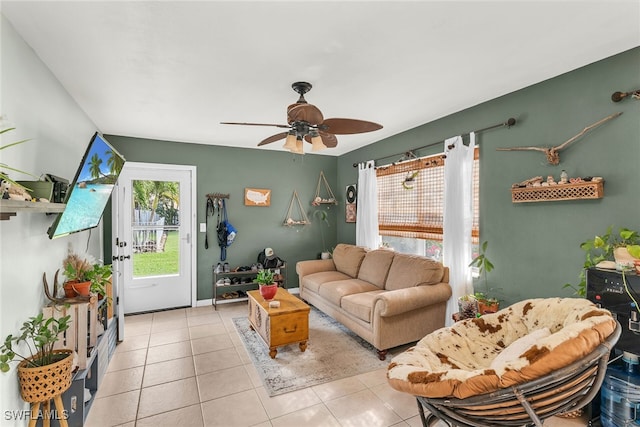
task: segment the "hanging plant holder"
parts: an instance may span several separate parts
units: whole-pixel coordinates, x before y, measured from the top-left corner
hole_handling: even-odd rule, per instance
[[[338,202],[331,189],[324,175],[323,171],[321,170],[318,182],[314,199],[311,203],[314,206],[318,206],[322,204],[330,204],[337,205]],[[320,194],[322,185],[324,186],[326,194],[324,197]]]
[[[407,190],[410,190],[414,188],[415,182],[416,179],[419,173],[419,171],[409,171],[406,176],[402,183],[402,187]]]
[[[285,218],[283,225],[288,226],[297,226],[302,225],[302,226],[310,224],[310,222],[303,208],[299,198],[296,190],[294,190],[290,205]],[[297,219],[294,218],[294,210],[297,210]]]

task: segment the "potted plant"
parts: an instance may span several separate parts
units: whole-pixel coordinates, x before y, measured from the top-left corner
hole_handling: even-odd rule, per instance
[[[90,292],[97,294],[99,299],[103,299],[107,296],[107,292],[106,287],[109,282],[112,275],[112,269],[111,265],[103,265],[100,263],[94,263],[92,269],[87,272],[87,276],[90,282]],[[109,300],[107,300],[107,304],[111,304]]]
[[[487,273],[493,270],[494,266],[488,258],[487,259],[486,253],[488,242],[484,241],[480,247],[480,252],[472,261],[468,266],[478,268],[479,274],[483,276],[485,291],[475,292],[475,298],[478,302],[478,310],[480,314],[492,313],[499,311],[499,300],[496,298],[490,295],[492,289],[490,289],[487,279]]]
[[[93,264],[87,259],[69,250],[68,254],[63,260],[63,266],[64,274],[67,280],[64,284],[65,296],[68,298],[72,298],[78,295],[85,296],[89,296],[91,284],[91,273],[93,269]]]
[[[70,325],[70,315],[59,318],[45,318],[41,313],[24,322],[19,336],[8,335],[0,349],[0,371],[7,372],[11,369],[9,363],[19,358],[18,371],[22,398],[27,402],[34,403],[46,402],[53,398],[59,398],[60,394],[67,390],[71,384],[72,374],[73,351],[69,349],[54,350],[54,345],[58,339],[58,335],[66,331]],[[21,342],[28,353],[20,354],[22,350],[17,348]]]
[[[277,292],[278,285],[274,281],[274,273],[269,269],[263,269],[258,272],[255,280],[259,285],[259,291],[262,297],[267,301],[273,299]]]
[[[320,226],[320,230],[322,242],[322,251],[320,255],[320,259],[330,259],[331,255],[330,251],[327,249],[323,229],[321,224]],[[328,219],[328,213],[324,210],[316,210],[313,215],[323,222],[329,227],[330,225]]]
[[[617,234],[612,231],[614,227],[610,226],[605,233],[588,240],[580,244],[580,248],[585,252],[585,261],[579,276],[580,282],[575,286],[568,283],[562,287],[574,289],[575,293],[580,296],[586,296],[586,270],[599,265],[609,266],[612,268],[623,271],[634,266],[634,259],[640,259],[640,235],[637,231],[624,228],[620,228]]]
[[[26,188],[8,177],[7,173],[3,170],[8,170],[24,174],[29,175],[35,178],[40,178],[32,174],[12,167],[4,163],[0,163],[0,181],[6,181],[12,185],[22,189],[27,190]],[[26,139],[0,146],[0,151],[23,143],[29,141],[29,139]],[[16,129],[12,127],[0,130],[0,136],[10,131],[14,130]]]

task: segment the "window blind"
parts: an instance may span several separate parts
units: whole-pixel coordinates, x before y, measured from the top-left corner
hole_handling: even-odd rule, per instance
[[[444,155],[435,155],[404,162],[398,164],[378,167],[376,171],[378,183],[379,230],[381,235],[442,241],[444,209],[444,167],[446,159]],[[479,235],[479,153],[477,147],[474,152],[473,179],[474,217],[472,237],[476,243]]]

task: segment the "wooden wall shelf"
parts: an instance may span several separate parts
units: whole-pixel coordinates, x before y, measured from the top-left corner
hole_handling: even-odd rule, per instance
[[[574,200],[597,199],[604,197],[603,185],[604,181],[596,182],[585,182],[570,184],[560,184],[552,186],[546,186],[519,188],[512,188],[512,203],[539,202],[551,201]]]
[[[64,211],[66,205],[62,203],[32,202],[27,201],[5,200],[0,200],[0,220],[8,220],[19,212],[51,213],[60,213]]]

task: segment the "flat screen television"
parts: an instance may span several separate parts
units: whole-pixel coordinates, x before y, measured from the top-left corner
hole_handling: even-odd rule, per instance
[[[51,239],[90,229],[98,226],[119,175],[125,162],[125,158],[106,141],[103,136],[96,132],[91,139],[74,178],[67,191],[64,203],[66,204],[64,211],[59,214],[48,231],[49,238]]]

